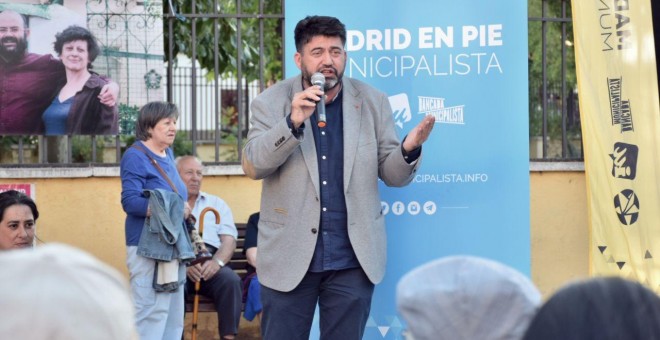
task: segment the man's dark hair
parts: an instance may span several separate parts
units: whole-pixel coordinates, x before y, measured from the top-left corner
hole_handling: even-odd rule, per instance
[[[172,103],[160,101],[154,101],[146,104],[140,109],[138,119],[136,123],[136,137],[138,140],[145,141],[152,137],[148,130],[155,127],[160,120],[167,118],[171,118],[178,119],[179,113],[177,106]]]
[[[54,45],[55,50],[61,57],[63,46],[64,44],[73,41],[81,40],[87,42],[88,58],[89,58],[88,69],[92,69],[92,63],[96,58],[100,52],[100,49],[96,40],[96,39],[90,31],[85,28],[78,26],[70,26],[61,32],[56,34]]]
[[[335,17],[323,16],[308,16],[297,23],[294,32],[294,38],[297,52],[302,52],[303,46],[309,42],[314,36],[339,37],[341,40],[344,46],[346,42],[346,29],[344,24]]]
[[[8,208],[15,205],[24,205],[29,207],[32,213],[35,222],[38,219],[39,215],[36,204],[30,197],[23,193],[15,190],[8,190],[0,193],[0,220],[4,219],[4,213],[6,210]]]

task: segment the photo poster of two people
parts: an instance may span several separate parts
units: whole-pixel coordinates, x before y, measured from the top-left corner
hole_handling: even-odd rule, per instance
[[[94,62],[101,53],[103,47],[87,26],[87,0],[0,0],[0,135],[119,135],[119,120],[118,107],[119,85],[111,79],[107,67],[105,72],[96,70],[105,68],[94,67]]]

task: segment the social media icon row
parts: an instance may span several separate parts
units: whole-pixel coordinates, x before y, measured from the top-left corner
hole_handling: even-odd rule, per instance
[[[427,215],[434,215],[437,210],[437,206],[435,202],[431,201],[427,201],[422,204],[420,202],[414,201],[409,202],[407,205],[404,202],[398,201],[393,202],[390,206],[389,202],[381,201],[381,210],[383,215],[387,215],[391,210],[391,213],[398,216],[402,215],[406,213],[413,216],[423,213]]]

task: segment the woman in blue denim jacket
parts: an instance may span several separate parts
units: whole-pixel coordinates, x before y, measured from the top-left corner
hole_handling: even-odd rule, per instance
[[[145,192],[157,190],[176,192],[183,202],[187,202],[187,190],[178,173],[173,158],[173,153],[170,147],[174,141],[177,129],[178,109],[174,104],[163,102],[151,102],[141,107],[136,127],[137,140],[123,155],[120,166],[120,173],[122,184],[121,203],[126,214],[125,231],[127,250],[127,265],[129,272],[131,289],[136,309],[136,324],[141,340],[180,340],[182,336],[184,315],[184,293],[182,288],[173,291],[157,292],[154,288],[157,263],[155,259],[143,256],[144,252],[137,253],[145,221],[150,222],[153,209]],[[159,274],[174,275],[175,282],[179,273],[185,273],[184,262],[174,258],[174,265],[165,266],[158,265],[159,270],[166,270]],[[186,203],[181,207],[185,210],[182,215],[186,218],[191,212]],[[158,164],[167,177],[162,174],[152,160]]]

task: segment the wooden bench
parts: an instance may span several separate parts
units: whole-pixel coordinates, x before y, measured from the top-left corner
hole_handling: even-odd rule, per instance
[[[229,263],[227,265],[235,271],[241,279],[242,282],[247,274],[247,260],[245,255],[243,252],[247,223],[235,223],[238,234],[238,238],[236,244],[236,248]],[[200,294],[199,297],[198,312],[216,312],[215,307],[212,300]],[[193,312],[194,300],[194,292],[190,292],[186,294],[185,305],[185,313]]]

